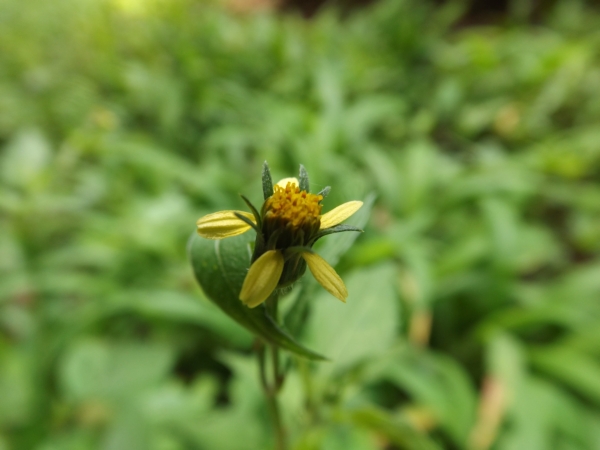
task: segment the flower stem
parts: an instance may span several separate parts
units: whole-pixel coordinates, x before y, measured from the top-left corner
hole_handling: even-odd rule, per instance
[[[305,407],[308,414],[309,422],[311,425],[315,425],[320,421],[319,413],[315,399],[314,389],[311,378],[309,363],[301,358],[297,358],[297,364],[305,392]]]
[[[261,383],[275,432],[276,450],[286,450],[287,446],[286,431],[282,419],[277,397],[285,379],[285,375],[281,370],[279,350],[276,345],[260,342],[257,348]],[[266,302],[266,306],[269,314],[277,323],[277,305],[278,295],[274,292]],[[268,346],[270,350],[271,368],[272,372],[270,381],[267,375],[266,347]]]

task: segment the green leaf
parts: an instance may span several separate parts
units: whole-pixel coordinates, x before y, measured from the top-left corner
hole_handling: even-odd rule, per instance
[[[150,318],[198,325],[207,329],[229,342],[237,346],[246,348],[250,347],[253,339],[252,335],[232,321],[229,317],[223,315],[220,310],[207,300],[203,299],[199,301],[198,297],[190,294],[184,294],[176,291],[160,290],[151,291],[147,290],[134,291],[130,290],[127,294],[118,299],[123,308]]]
[[[389,365],[379,374],[379,378],[389,381],[408,394],[416,404],[425,406],[433,415],[435,419],[457,446],[461,448],[466,445],[469,434],[473,427],[476,414],[476,395],[467,375],[463,368],[453,360],[442,355],[414,351],[409,348],[395,356],[383,361]]]
[[[359,271],[355,271],[344,277],[349,294],[346,304],[341,303],[323,289],[312,304],[312,310],[307,326],[306,334],[308,342],[323,349],[332,359],[331,363],[319,367],[319,372],[324,378],[333,377],[361,362],[379,355],[389,349],[396,337],[400,319],[399,305],[394,285],[396,273],[392,264],[384,264]]]
[[[514,410],[507,414],[510,419],[511,427],[499,436],[497,448],[504,450],[514,450],[524,448],[530,448],[539,449],[552,448],[548,439],[548,412],[553,406],[545,396],[540,395],[540,392],[532,386],[529,386],[516,398]]]
[[[420,432],[408,423],[402,421],[392,417],[387,412],[371,407],[364,407],[354,411],[352,415],[352,421],[359,426],[370,429],[384,436],[399,447],[404,449],[425,450],[440,450],[441,448],[437,443],[424,434]]]
[[[581,352],[562,346],[556,346],[556,347],[532,350],[531,353],[531,360],[534,367],[540,371],[550,376],[559,380],[568,386],[574,391],[579,393],[583,396],[590,402],[600,406],[600,378],[598,375],[600,372],[600,363],[593,357]]]
[[[251,252],[251,236],[246,234],[221,240],[208,240],[194,234],[189,243],[188,249],[190,258],[196,278],[206,294],[221,310],[250,331],[269,342],[299,355],[310,359],[321,360],[326,358],[304,347],[278,325],[267,313],[264,305],[251,309],[242,304],[239,298],[239,293],[250,264]]]
[[[207,409],[198,412],[195,402],[185,401],[191,408],[189,413],[184,415],[180,412],[173,416],[171,420],[163,423],[171,429],[175,429],[190,442],[191,448],[206,449],[225,449],[248,450],[274,448],[271,444],[271,434],[265,425],[269,416],[255,413],[264,407],[264,395],[260,387],[259,373],[256,369],[256,362],[252,355],[242,355],[238,353],[223,352],[218,355],[219,360],[231,370],[232,374],[227,391],[230,402],[227,406],[213,408],[214,396],[200,401],[212,400]],[[174,414],[182,402],[170,405]],[[182,391],[189,397],[190,391]]]
[[[59,378],[61,386],[69,398],[78,401],[83,401],[91,398],[110,399],[121,399],[126,398],[158,384],[167,376],[173,364],[174,356],[171,350],[165,346],[146,343],[127,343],[113,344],[97,339],[88,339],[75,342],[65,354],[60,367]]]
[[[318,450],[322,449],[333,450],[372,450],[377,448],[381,448],[379,444],[380,433],[374,433],[370,430],[363,427],[357,427],[352,424],[334,422],[331,424],[311,427],[308,432],[302,433],[300,440],[295,446],[295,450]]]
[[[50,164],[52,150],[48,141],[42,132],[36,129],[28,129],[16,134],[12,140],[5,146],[0,162],[0,179],[10,185],[28,188],[41,176]]]
[[[102,450],[117,450],[126,448],[132,450],[141,450],[148,449],[152,443],[151,429],[145,421],[143,416],[140,412],[125,409],[119,411],[115,418],[107,429],[102,441],[100,448]]]
[[[33,396],[34,392],[33,386],[35,381],[32,375],[34,371],[31,366],[31,362],[24,354],[10,348],[2,347],[0,354],[0,397],[2,400],[0,403],[0,423],[4,426],[14,426],[26,423],[31,420],[31,416],[34,410],[35,400]]]

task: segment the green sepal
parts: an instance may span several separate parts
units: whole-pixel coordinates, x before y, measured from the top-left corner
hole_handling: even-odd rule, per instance
[[[285,249],[285,255],[300,254],[304,252],[310,253],[314,253],[314,252],[311,247],[305,246],[293,246]]]
[[[305,168],[302,164],[300,164],[299,173],[299,187],[301,191],[304,191],[309,192],[309,179],[308,174]]]
[[[322,195],[324,199],[326,197],[327,197],[331,190],[331,187],[329,186],[327,186],[321,190],[317,195]]]
[[[311,245],[319,239],[327,235],[337,233],[349,231],[360,232],[365,232],[361,228],[351,225],[341,224],[319,231],[315,237],[311,240],[310,245]]]
[[[241,197],[250,209],[255,218],[258,229],[262,228],[262,219],[260,214],[258,211],[250,201],[247,197],[242,194],[240,194]]]
[[[299,253],[298,253],[288,258],[286,258],[283,270],[278,284],[278,288],[285,288],[290,286],[301,278],[304,274],[306,270],[306,263]]]
[[[237,212],[234,212],[234,214],[237,218],[241,220],[250,226],[258,233],[260,232],[260,230],[256,224],[246,217],[241,214]]]
[[[271,174],[268,166],[267,161],[264,161],[262,173],[262,184],[264,199],[265,200],[273,195],[274,192],[273,187],[273,183]]]
[[[245,234],[221,240],[211,240],[203,238],[194,233],[188,244],[188,253],[196,279],[209,299],[231,318],[257,336],[269,342],[298,355],[313,360],[325,360],[326,358],[301,345],[286,331],[281,327],[268,315],[264,304],[252,309],[244,305],[239,299],[239,293],[250,264],[252,234]]]

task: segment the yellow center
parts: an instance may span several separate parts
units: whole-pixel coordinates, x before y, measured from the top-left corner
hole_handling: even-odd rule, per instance
[[[279,219],[295,228],[299,228],[305,225],[314,225],[319,219],[322,207],[319,203],[324,197],[321,195],[311,194],[305,191],[300,191],[299,187],[294,183],[288,182],[285,188],[278,185],[274,186],[274,194],[266,200],[266,205],[267,216],[270,218]]]

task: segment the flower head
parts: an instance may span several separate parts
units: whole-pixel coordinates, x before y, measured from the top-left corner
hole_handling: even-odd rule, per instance
[[[317,281],[330,293],[344,302],[348,294],[345,285],[339,276],[329,264],[312,250],[314,243],[323,236],[341,231],[363,231],[355,227],[339,224],[359,210],[363,203],[359,201],[349,201],[322,215],[322,201],[331,188],[327,187],[317,194],[309,193],[308,176],[303,166],[300,166],[300,178],[284,178],[273,186],[269,169],[265,161],[263,169],[263,191],[265,200],[260,212],[243,196],[252,213],[240,211],[223,211],[207,215],[197,221],[197,231],[200,236],[210,239],[219,239],[239,235],[253,228],[257,233],[251,265],[240,292],[240,300],[249,307],[255,307],[262,303],[277,289],[288,287],[303,275],[307,266]]]

